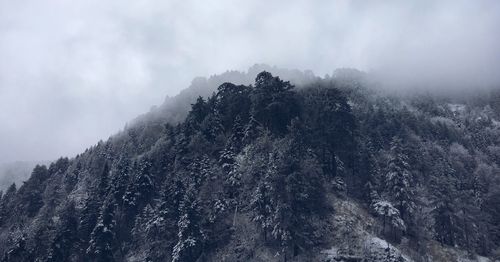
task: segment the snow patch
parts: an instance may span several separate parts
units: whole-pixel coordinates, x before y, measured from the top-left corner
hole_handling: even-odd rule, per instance
[[[465,109],[467,107],[463,104],[448,104],[449,109],[453,112],[456,113],[460,113],[465,112]]]

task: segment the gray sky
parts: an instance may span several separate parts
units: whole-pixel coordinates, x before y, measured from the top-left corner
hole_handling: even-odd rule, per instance
[[[379,73],[385,77],[403,82],[425,83],[438,82],[453,85],[460,83],[488,85],[499,83],[500,45],[500,1],[470,1],[466,0],[434,1],[242,1],[88,0],[0,0],[0,161],[53,159],[62,155],[71,156],[122,128],[126,122],[164,100],[165,95],[174,95],[187,86],[193,77],[220,73],[228,69],[244,70],[255,63],[265,63],[282,67],[313,70],[318,75],[330,74],[336,67],[351,67]]]

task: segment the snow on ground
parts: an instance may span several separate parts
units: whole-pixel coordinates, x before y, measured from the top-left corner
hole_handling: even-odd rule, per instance
[[[459,257],[458,258],[457,262],[490,262],[492,261],[488,258],[481,256],[476,255],[474,258]]]
[[[348,254],[343,250],[337,247],[331,247],[330,249],[324,250],[321,253],[325,255],[326,258],[325,261],[369,261],[380,262],[384,261],[393,262],[409,262],[413,261],[408,257],[403,254],[398,248],[390,244],[386,241],[373,235],[367,234],[364,239],[364,246],[362,250],[358,252],[354,253]]]
[[[326,255],[328,259],[329,258],[332,259],[336,257],[338,253],[338,250],[340,250],[336,247],[332,247],[332,248],[325,250],[321,251],[321,253]]]
[[[382,239],[375,236],[367,236],[365,243],[365,247],[370,258],[374,261],[413,261],[403,254],[399,249],[394,246],[390,244],[385,240]]]
[[[438,123],[440,123],[448,126],[453,127],[456,125],[454,121],[452,119],[440,116],[436,116],[438,117],[434,117],[430,118],[430,121],[435,124]]]
[[[453,112],[461,113],[466,111],[465,110],[466,106],[463,104],[448,104],[449,109]]]
[[[500,121],[499,121],[495,119],[491,119],[492,123],[494,127],[500,127]]]

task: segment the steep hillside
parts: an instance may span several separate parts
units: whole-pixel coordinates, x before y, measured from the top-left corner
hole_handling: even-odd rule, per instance
[[[228,72],[222,76],[196,80],[188,90],[130,123],[124,130],[72,159],[62,158],[47,166],[36,166],[29,180],[20,187],[11,186],[0,199],[0,251],[3,261],[363,261],[463,261],[500,257],[500,133],[500,110],[497,93],[485,94],[470,99],[430,96],[392,96],[381,90],[375,90],[365,74],[354,70],[339,70],[333,77],[318,78],[313,75],[289,71],[297,87],[265,71],[258,73],[250,86],[249,73]]]
[[[0,191],[5,191],[10,186],[14,183],[19,185],[24,181],[28,179],[33,169],[38,163],[30,161],[15,161],[17,162],[12,162],[0,164]],[[43,161],[39,164],[46,164],[51,162]]]

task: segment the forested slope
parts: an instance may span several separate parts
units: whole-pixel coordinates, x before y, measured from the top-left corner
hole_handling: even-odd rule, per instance
[[[0,253],[5,261],[326,261],[330,259],[368,259],[374,261],[444,261],[480,255],[492,258],[499,255],[500,235],[500,173],[497,165],[500,158],[500,106],[497,93],[493,92],[472,98],[451,98],[428,95],[392,96],[385,91],[373,89],[365,74],[352,70],[342,70],[332,77],[318,78],[305,73],[296,79],[297,87],[266,72],[258,73],[252,86],[227,83],[223,76],[199,82],[201,92],[185,93],[184,100],[172,100],[133,121],[121,132],[70,159],[62,158],[48,166],[37,166],[28,181],[18,188],[12,186],[2,196],[0,206]],[[210,95],[213,82],[219,87]],[[205,96],[192,101],[195,93]]]

